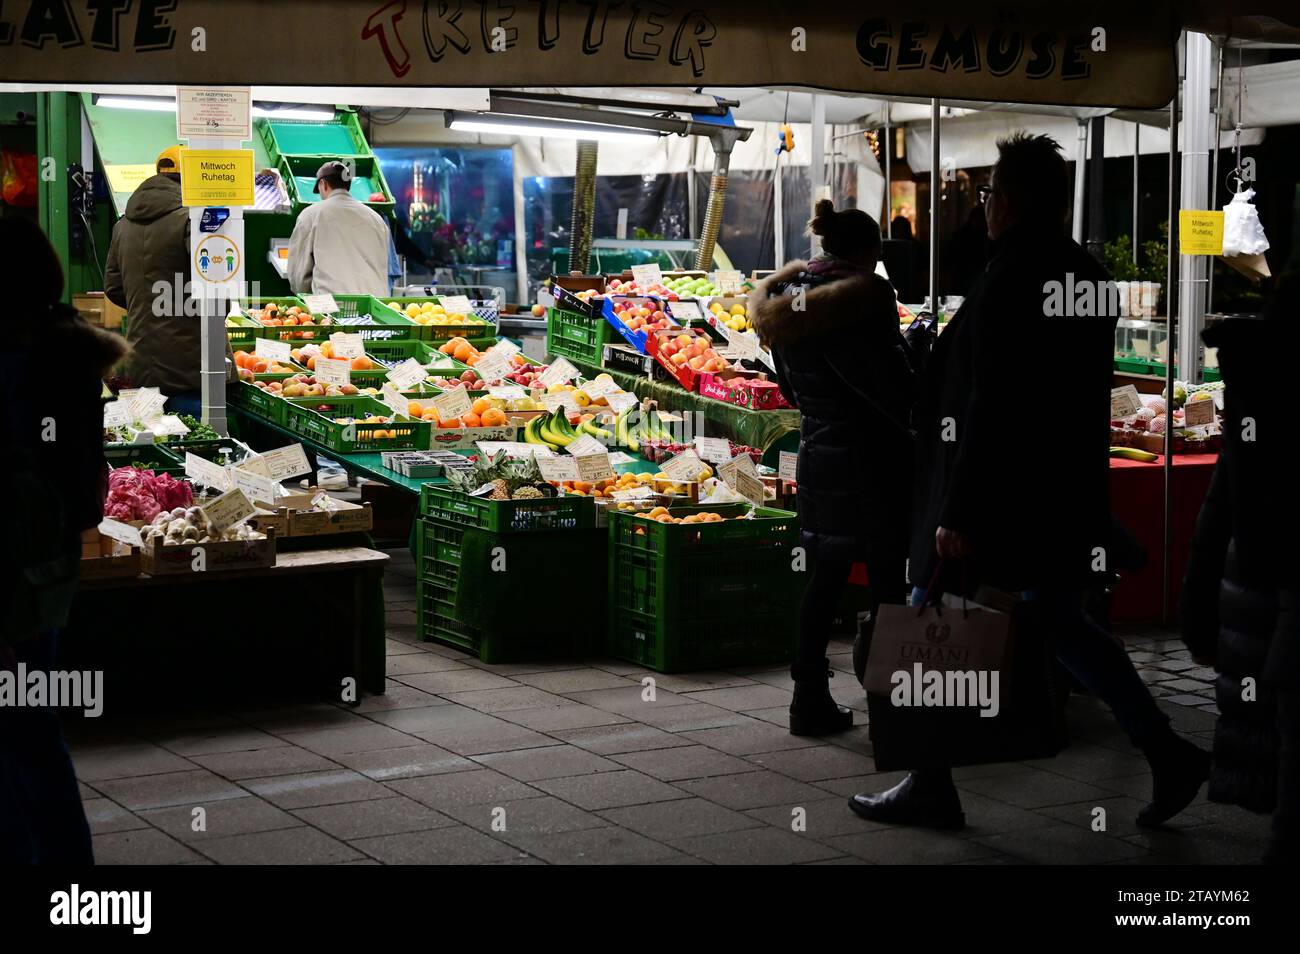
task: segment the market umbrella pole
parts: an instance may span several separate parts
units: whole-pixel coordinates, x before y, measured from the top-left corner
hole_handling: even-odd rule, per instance
[[[929,252],[930,264],[929,287],[930,311],[937,325],[940,313],[938,298],[939,252],[939,229],[940,225],[939,204],[941,199],[942,177],[940,154],[940,100],[936,98],[931,100],[931,117],[930,121],[931,143],[931,179]]]
[[[696,270],[711,271],[716,243],[723,215],[728,182],[731,141],[722,140],[713,142],[715,156],[714,169],[711,179],[709,196],[695,264]]]
[[[1178,144],[1179,110],[1179,96],[1176,91],[1169,107],[1169,161],[1168,204],[1169,216],[1166,288],[1167,334],[1165,357],[1166,369],[1166,420],[1171,422],[1173,418],[1174,377],[1174,359],[1176,355],[1178,296],[1177,285],[1179,267],[1178,244],[1178,203],[1180,176],[1180,160]],[[1170,608],[1173,474],[1173,427],[1166,425],[1164,437],[1164,510],[1162,550],[1162,626],[1170,623]]]
[[[569,267],[571,272],[586,273],[589,265],[594,221],[598,142],[589,140],[579,140],[577,146]]]

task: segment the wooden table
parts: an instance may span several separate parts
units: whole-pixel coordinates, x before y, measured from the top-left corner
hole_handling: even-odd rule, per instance
[[[315,691],[344,702],[344,680],[351,678],[358,692],[383,693],[385,672],[385,624],[382,581],[388,555],[363,546],[323,543],[328,538],[289,538],[282,547],[319,546],[315,549],[289,549],[279,552],[274,567],[83,581],[63,636],[64,666],[106,670],[106,693],[112,693],[114,684],[150,691],[159,678],[208,684],[237,678],[240,686],[263,682],[269,689],[304,678]]]

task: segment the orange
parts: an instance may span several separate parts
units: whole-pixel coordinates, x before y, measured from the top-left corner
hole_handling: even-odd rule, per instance
[[[469,357],[475,353],[473,348],[466,342],[462,341],[456,345],[452,353],[453,357],[457,360],[465,363]]]
[[[483,426],[500,426],[506,424],[506,415],[500,410],[495,408],[491,408],[481,416]]]
[[[367,357],[363,356],[359,356],[352,359],[351,364],[352,370],[364,371],[373,369],[373,362]]]
[[[462,416],[461,419],[465,427],[478,427],[483,425],[479,414],[471,412]]]
[[[407,412],[408,416],[413,417],[420,417],[423,413],[424,409],[418,402],[412,401],[408,403]]]
[[[477,415],[481,415],[494,406],[485,398],[480,398],[475,400],[472,406],[473,413]]]
[[[458,428],[462,427],[462,421],[458,418],[452,418],[448,420],[438,420],[438,426],[442,428]]]
[[[464,359],[465,363],[471,367],[477,364],[481,356],[478,352],[474,352]]]
[[[306,367],[310,370],[314,370],[316,362],[316,355],[311,355],[313,356],[308,357],[306,363]]]
[[[420,416],[421,420],[437,423],[437,415],[435,410],[431,407],[424,410]]]
[[[332,344],[327,341],[320,344],[320,349],[321,355],[326,358],[333,358],[334,356]]]
[[[456,346],[454,342],[449,341],[439,346],[438,350],[442,353],[447,354],[452,354]]]

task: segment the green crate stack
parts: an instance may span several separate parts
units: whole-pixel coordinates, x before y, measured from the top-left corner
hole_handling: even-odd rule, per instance
[[[684,525],[659,523],[621,511],[609,512],[609,583],[610,605],[606,649],[609,654],[663,672],[785,662],[792,656],[796,634],[799,596],[805,581],[792,552],[798,543],[798,519],[792,512],[756,507],[753,519],[732,519],[749,511],[748,503],[670,509],[674,517],[707,510],[728,518],[720,522]]]
[[[182,477],[185,471],[183,455],[179,456],[158,444],[105,444],[104,448],[105,456],[110,470],[134,465],[144,469],[150,469],[159,474],[166,473],[176,477]]]
[[[561,497],[515,500],[490,500],[480,497],[473,497],[445,486],[425,483],[422,488],[420,515],[447,523],[484,529],[500,533],[540,530],[582,529],[595,527],[595,501],[588,497]]]
[[[230,387],[228,394],[230,403],[278,425],[284,425],[287,411],[287,403],[285,399],[262,389],[247,381],[240,381]],[[257,377],[274,378],[282,378],[288,375],[263,375]]]
[[[354,198],[385,216],[391,215],[395,205],[393,197],[385,181],[377,159],[371,155],[351,155],[337,157],[354,165],[354,174],[349,190]],[[294,216],[321,199],[314,191],[317,171],[324,161],[320,155],[281,155],[278,165],[280,173],[285,184]],[[384,199],[371,201],[371,194],[380,194]]]
[[[423,332],[423,327],[392,311],[380,299],[364,295],[335,295],[334,299],[339,308],[338,319],[349,319],[369,314],[371,322],[367,324],[350,324],[340,321],[327,327],[330,333],[340,332],[360,334],[364,340],[422,339],[427,337]]]
[[[256,131],[265,146],[269,161],[277,164],[282,157],[294,155],[315,157],[317,161],[312,172],[328,159],[367,156],[371,153],[356,113],[350,110],[339,110],[330,121],[278,119],[273,116],[256,119],[255,124]]]
[[[490,339],[494,340],[497,333],[497,322],[482,319],[463,324],[429,325],[417,325],[424,333],[420,337],[440,342],[455,337],[463,337],[473,342]],[[424,296],[422,297],[394,297],[375,300],[391,312],[405,317],[405,306],[409,304],[422,304],[426,302],[442,304],[441,296]],[[398,309],[391,308],[390,303],[402,306]]]
[[[313,441],[333,451],[346,454],[398,450],[426,450],[431,444],[430,424],[406,419],[377,424],[356,423],[347,425],[312,409],[323,404],[333,407],[332,415],[354,417],[374,414],[392,418],[394,413],[388,406],[368,396],[317,397],[284,399],[286,405],[284,425],[287,430]],[[392,430],[397,430],[397,437],[386,436]]]
[[[557,308],[550,308],[548,312],[547,335],[547,353],[553,357],[562,357],[585,364],[590,367],[600,367],[604,345],[611,342],[615,332],[607,320],[601,315],[593,317]]]

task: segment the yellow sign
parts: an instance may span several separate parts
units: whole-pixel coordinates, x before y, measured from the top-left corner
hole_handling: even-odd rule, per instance
[[[1179,250],[1181,255],[1221,255],[1223,251],[1224,223],[1224,215],[1223,211],[1179,210]]]
[[[254,206],[254,154],[252,150],[239,149],[225,150],[201,150],[182,148],[180,152],[182,199],[183,205],[192,207],[227,206]]]
[[[105,165],[105,172],[112,192],[120,194],[133,194],[136,189],[142,182],[156,174],[155,166],[151,163],[133,164]]]

